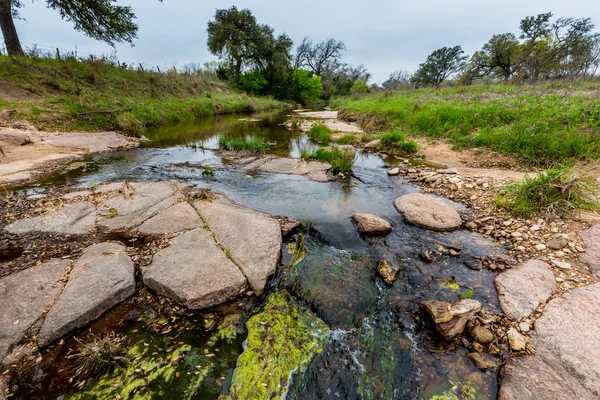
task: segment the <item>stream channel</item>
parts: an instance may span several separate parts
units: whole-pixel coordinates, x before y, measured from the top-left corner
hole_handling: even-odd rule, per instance
[[[470,269],[467,265],[476,257],[484,257],[503,252],[496,244],[472,232],[437,233],[406,224],[392,205],[397,197],[420,190],[399,176],[389,177],[385,167],[402,161],[382,155],[357,152],[353,178],[322,183],[310,181],[306,177],[265,173],[250,174],[222,161],[216,150],[219,135],[256,135],[269,139],[269,154],[298,158],[303,147],[318,145],[299,132],[292,132],[281,126],[289,112],[261,115],[259,121],[245,120],[245,116],[222,116],[152,130],[141,148],[90,157],[85,167],[48,176],[20,192],[32,196],[43,196],[48,187],[87,187],[107,181],[180,180],[224,194],[245,207],[301,221],[303,229],[283,241],[281,264],[263,296],[245,295],[228,304],[201,312],[190,312],[140,286],[136,297],[115,308],[65,342],[43,353],[45,359],[33,372],[23,373],[18,392],[21,398],[120,399],[123,387],[130,388],[130,398],[174,399],[262,398],[259,390],[233,391],[232,377],[253,327],[251,323],[256,316],[275,328],[277,313],[289,313],[290,324],[281,332],[273,328],[266,340],[273,344],[271,358],[242,366],[295,372],[274,384],[283,389],[271,391],[268,398],[307,399],[496,399],[497,371],[480,372],[466,356],[467,349],[459,344],[442,342],[418,311],[418,301],[433,299],[457,302],[459,293],[470,290],[487,311],[500,312],[491,271]],[[99,377],[73,378],[70,351],[91,331],[99,334],[113,331],[127,336],[133,363]],[[372,213],[389,221],[394,229],[387,237],[363,238],[350,217],[355,213]],[[291,367],[285,355],[303,347],[302,336],[284,332],[295,328],[307,330],[317,339],[317,347]],[[377,264],[382,258],[401,269],[397,280],[390,287],[377,275]],[[301,257],[294,257],[299,233],[306,247]],[[215,168],[214,176],[203,176],[195,165]],[[421,255],[428,249],[435,255],[432,261],[423,261]],[[443,248],[460,248],[460,255],[452,257]],[[300,341],[287,343],[285,337]],[[239,371],[251,376],[254,371]]]

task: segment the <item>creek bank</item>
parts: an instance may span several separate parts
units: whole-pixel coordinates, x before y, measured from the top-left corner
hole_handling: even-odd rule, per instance
[[[344,134],[353,134],[359,136],[363,136],[365,133],[362,128],[353,122],[347,122],[338,118],[338,111],[313,111],[309,112],[301,111],[295,112],[291,116],[292,120],[285,123],[285,126],[289,129],[297,129],[303,132],[308,132],[314,125],[326,125],[332,132],[332,136],[333,140],[341,138]]]

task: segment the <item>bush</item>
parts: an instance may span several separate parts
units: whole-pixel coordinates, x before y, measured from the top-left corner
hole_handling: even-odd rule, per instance
[[[219,148],[226,150],[247,150],[259,152],[265,152],[267,148],[268,144],[266,140],[262,138],[251,136],[242,138],[236,137],[224,136],[220,136],[218,144],[219,144]]]
[[[323,143],[329,143],[331,140],[331,135],[332,131],[328,127],[324,125],[314,125],[308,132],[308,136],[312,139],[318,142]]]
[[[245,91],[249,94],[259,95],[263,94],[264,89],[268,84],[268,82],[264,76],[258,71],[247,73],[240,76],[239,81],[239,86]]]
[[[366,83],[366,80],[362,79],[357,79],[354,83],[350,90],[350,94],[354,95],[359,94],[365,94],[369,92],[369,88]]]
[[[496,205],[507,209],[517,215],[527,218],[540,213],[561,214],[574,209],[595,209],[599,207],[600,184],[593,178],[583,178],[573,169],[566,167],[548,169],[534,177],[526,176],[523,182],[514,184],[503,189],[497,196]]]
[[[293,95],[294,100],[298,101],[304,104],[309,103],[319,98],[323,89],[323,86],[321,82],[321,78],[317,76],[313,77],[309,77],[307,71],[303,70],[294,70],[292,77],[295,91]]]
[[[337,173],[341,172],[346,173],[353,171],[354,157],[347,152],[334,147],[331,149],[319,149],[315,151],[302,150],[301,157],[305,159],[313,159],[329,163],[332,167],[332,172]]]

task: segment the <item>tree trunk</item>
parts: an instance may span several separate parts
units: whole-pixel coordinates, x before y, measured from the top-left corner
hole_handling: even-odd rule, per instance
[[[0,27],[3,35],[6,48],[9,56],[23,56],[24,54],[14,23],[11,8],[11,0],[0,0]]]

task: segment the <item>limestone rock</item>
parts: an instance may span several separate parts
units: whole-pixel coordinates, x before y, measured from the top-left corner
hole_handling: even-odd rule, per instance
[[[140,183],[132,183],[129,190],[123,190],[128,187],[125,184],[119,196],[107,200],[98,206],[98,225],[110,231],[124,231],[135,227],[167,208],[178,202],[180,195],[173,186],[168,182],[142,182]]]
[[[566,246],[568,245],[568,239],[562,236],[551,239],[551,240],[546,243],[546,244],[549,249],[556,250],[560,250]]]
[[[462,219],[456,210],[449,204],[430,195],[422,194],[409,194],[399,198],[394,201],[394,206],[403,216],[410,223],[433,230],[440,231],[449,231],[457,229],[462,225]]]
[[[598,357],[598,339],[600,335],[600,301],[600,284],[593,285],[573,290],[549,302],[542,315],[537,321],[531,337],[536,351],[534,356],[519,357],[512,363],[505,366],[502,374],[499,395],[499,400],[535,400],[542,399],[565,400],[597,400],[600,396],[600,357]]]
[[[268,277],[274,273],[281,254],[282,237],[280,225],[276,219],[268,215],[237,205],[223,197],[213,202],[199,202],[195,204],[202,217],[216,237],[217,242],[230,251],[233,261],[241,268],[254,292],[260,295],[264,290]]]
[[[379,274],[384,280],[386,284],[391,285],[394,283],[397,278],[400,268],[394,265],[389,264],[386,260],[382,260],[378,262],[378,267],[377,269]]]
[[[400,174],[400,168],[396,167],[389,170],[388,170],[387,174],[390,176],[396,176]]]
[[[81,202],[72,204],[65,204],[62,208],[40,216],[16,221],[4,228],[9,232],[15,234],[19,234],[37,232],[82,235],[88,233],[94,229],[95,221],[95,209],[93,204],[88,202]]]
[[[581,233],[581,237],[586,247],[586,253],[582,253],[579,260],[589,265],[592,273],[596,279],[600,280],[600,246],[598,246],[600,239],[600,224],[596,224],[589,229]]]
[[[429,300],[419,303],[431,317],[438,331],[444,339],[448,340],[462,334],[469,319],[474,316],[477,312],[481,310],[481,305],[478,301],[470,299],[466,299],[455,303],[449,303],[436,300]]]
[[[151,218],[138,227],[137,232],[142,235],[151,235],[180,232],[197,228],[202,226],[202,222],[196,210],[188,202],[183,202],[174,205],[161,212],[157,215]]]
[[[0,367],[4,358],[15,344],[19,343],[27,331],[49,308],[59,295],[63,286],[59,281],[63,276],[71,262],[67,260],[59,260],[55,259],[47,262],[13,274],[0,279]]]
[[[8,128],[0,128],[0,141],[6,142],[10,144],[18,146],[22,146],[30,143],[32,141],[26,131],[16,130]]]
[[[180,235],[174,239],[171,246],[160,251],[154,255],[152,263],[142,269],[143,280],[145,284],[157,292],[173,299],[191,309],[202,309],[217,305],[234,298],[246,287],[246,280],[236,265],[228,259],[224,253],[215,243],[208,230],[201,228]]]
[[[92,153],[111,151],[122,148],[126,148],[137,147],[139,144],[139,140],[135,138],[125,136],[119,133],[115,132],[65,132],[44,137],[44,142],[56,147],[80,148]]]
[[[328,180],[325,173],[332,168],[330,164],[317,161],[309,161],[298,159],[270,156],[267,156],[258,159],[244,166],[242,169],[246,171],[258,171],[281,174],[300,175],[308,176],[312,180],[321,181],[324,179]]]
[[[514,328],[510,328],[507,333],[507,337],[511,350],[516,352],[520,352],[525,350],[527,345],[527,338],[515,329]]]
[[[528,316],[539,306],[540,302],[547,300],[553,293],[556,288],[556,284],[555,277],[549,265],[543,261],[539,260],[530,260],[498,275],[494,280],[501,306],[504,313],[510,318],[517,320],[517,321]]]
[[[355,214],[351,217],[357,224],[358,227],[361,232],[366,235],[383,235],[387,234],[391,232],[392,228],[391,224],[387,221],[375,215],[371,214]]]
[[[71,331],[81,327],[100,316],[111,308],[133,295],[135,291],[134,264],[125,252],[125,247],[119,244],[106,242],[90,246],[84,251],[71,272],[67,283],[62,294],[48,313],[38,335],[38,342],[43,346],[47,345],[65,335]]]
[[[381,141],[382,140],[376,139],[365,143],[364,148],[369,149],[374,149],[378,147],[380,145]]]
[[[478,325],[473,328],[470,333],[474,341],[481,344],[488,344],[494,341],[494,336],[490,329],[483,326]]]

